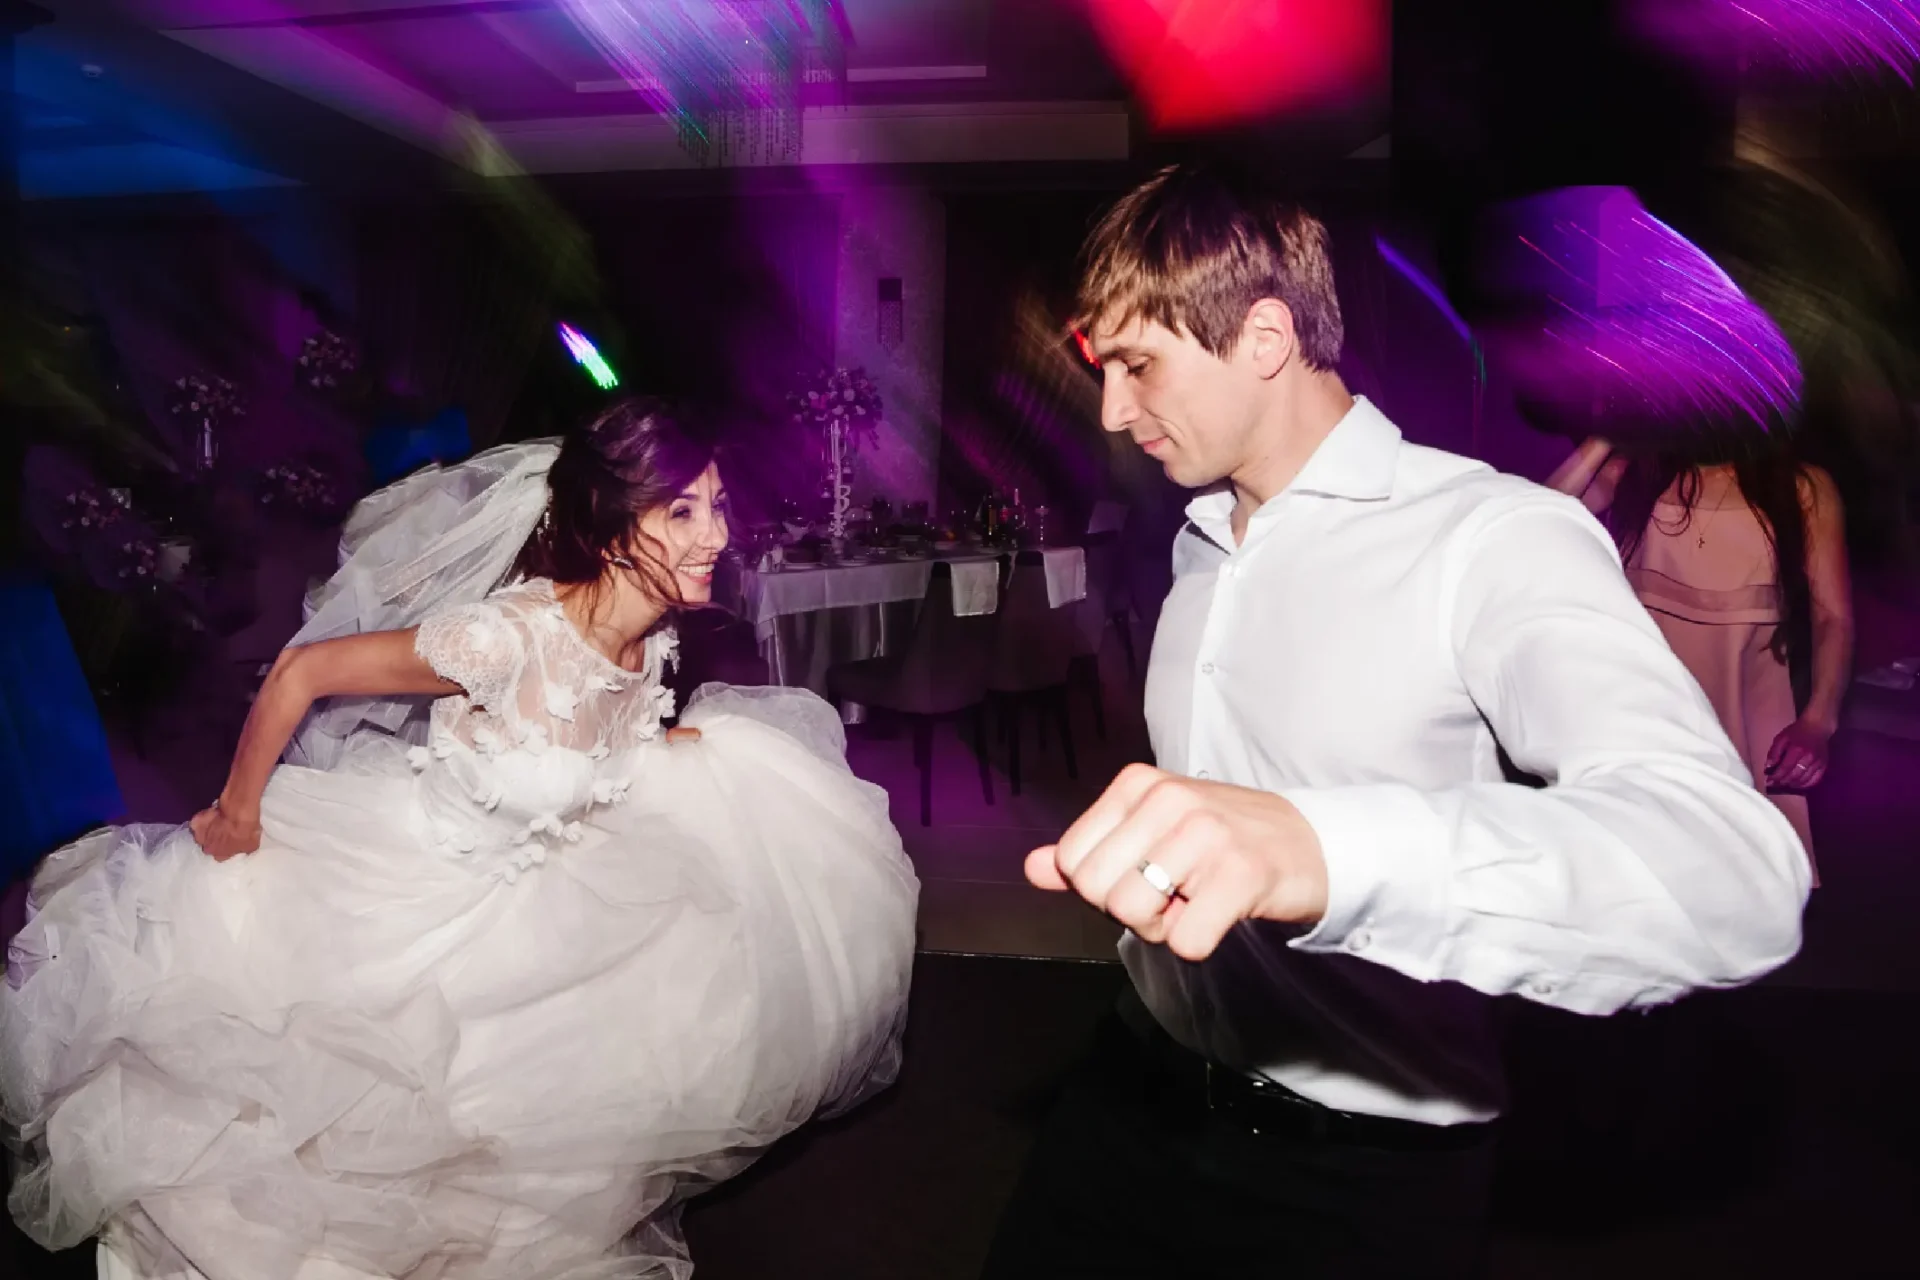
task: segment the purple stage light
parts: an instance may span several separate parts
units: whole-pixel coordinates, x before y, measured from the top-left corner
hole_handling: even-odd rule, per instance
[[[1636,25],[1647,36],[1671,48],[1718,62],[1732,48],[1748,63],[1781,65],[1805,73],[1889,69],[1910,84],[1920,60],[1920,0],[1636,0],[1632,12]]]
[[[1417,267],[1383,237],[1375,236],[1375,246],[1384,261],[1410,283],[1435,306],[1462,340],[1474,345],[1476,340],[1469,326],[1452,305],[1439,285]]]
[[[1507,357],[1525,399],[1578,412],[1597,406],[1611,419],[1677,429],[1750,423],[1766,430],[1790,419],[1799,402],[1802,374],[1793,350],[1778,327],[1708,255],[1644,209],[1633,192],[1587,187],[1530,198],[1501,211],[1502,236],[1507,252],[1495,258],[1493,284],[1532,321],[1505,327],[1498,345]]]

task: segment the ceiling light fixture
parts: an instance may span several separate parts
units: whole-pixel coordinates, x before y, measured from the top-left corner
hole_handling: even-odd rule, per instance
[[[629,86],[676,125],[681,146],[702,163],[798,164],[801,154],[801,89],[808,84],[843,84],[846,77],[843,52],[845,20],[837,0],[562,0],[562,9]]]

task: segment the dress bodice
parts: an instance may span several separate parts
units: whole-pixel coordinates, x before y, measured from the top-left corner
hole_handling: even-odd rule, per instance
[[[509,881],[545,862],[549,854],[581,838],[583,822],[595,806],[621,803],[627,788],[633,749],[657,736],[675,701],[661,680],[674,656],[675,636],[666,630],[647,638],[641,670],[625,670],[591,647],[566,616],[549,581],[535,578],[503,589],[483,601],[440,610],[423,621],[416,634],[415,649],[438,673],[465,691],[439,699],[431,708],[429,742],[409,752],[420,779],[421,810],[428,838],[452,856],[474,859],[476,869]]]
[[[1690,511],[1671,489],[1657,504],[1625,571],[1646,607],[1690,621],[1711,624],[1772,623],[1780,620],[1779,592],[1772,547],[1760,519],[1735,489],[1720,506],[1695,505]]]

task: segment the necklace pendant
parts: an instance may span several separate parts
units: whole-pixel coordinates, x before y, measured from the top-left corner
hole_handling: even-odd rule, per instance
[[[1706,541],[1704,535],[1701,535],[1697,541],[1697,546],[1703,549]]]

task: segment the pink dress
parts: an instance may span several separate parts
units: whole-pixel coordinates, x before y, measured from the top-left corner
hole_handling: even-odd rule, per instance
[[[1697,506],[1690,516],[1669,491],[1656,505],[1644,535],[1626,567],[1630,582],[1671,646],[1702,687],[1757,784],[1764,790],[1767,755],[1777,735],[1798,718],[1790,673],[1769,647],[1782,613],[1774,559],[1763,524],[1735,491],[1729,496],[1734,505],[1718,507]],[[1792,823],[1812,863],[1813,847],[1805,794],[1769,791],[1769,797]]]

